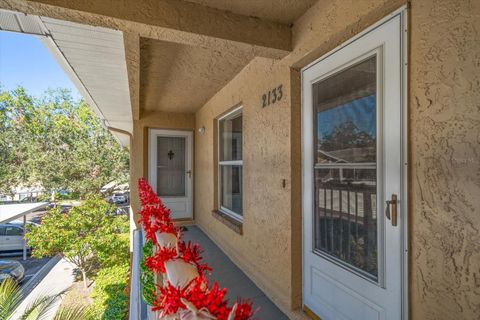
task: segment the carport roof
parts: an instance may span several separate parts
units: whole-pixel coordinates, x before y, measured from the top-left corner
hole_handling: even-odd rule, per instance
[[[15,220],[21,217],[38,209],[44,208],[49,204],[46,202],[38,202],[36,203],[28,203],[12,204],[0,205],[0,223],[7,223],[11,221]]]

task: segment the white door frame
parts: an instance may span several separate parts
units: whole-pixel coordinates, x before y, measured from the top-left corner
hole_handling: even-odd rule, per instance
[[[401,87],[400,91],[401,97],[400,123],[401,131],[401,165],[400,179],[401,183],[400,188],[402,194],[402,198],[399,213],[399,217],[402,222],[399,224],[401,235],[401,249],[402,255],[401,260],[401,284],[402,288],[401,315],[401,319],[408,320],[408,242],[408,189],[408,148],[407,144],[408,140],[408,108],[407,104],[408,98],[408,50],[407,43],[408,33],[407,6],[405,5],[395,11],[331,51],[301,69],[302,97],[302,127],[303,129],[305,120],[303,113],[304,107],[303,90],[303,72],[323,60],[374,30],[398,16],[400,17],[401,31],[400,35],[401,43]],[[304,130],[302,129],[302,185],[303,189],[302,194],[302,229],[305,225],[305,210],[306,206],[311,206],[311,203],[306,203],[304,194],[306,186],[305,185],[306,174],[304,166],[305,150],[304,142],[305,138]],[[303,253],[305,249],[305,230],[302,230],[302,293],[305,298],[305,256]]]
[[[193,178],[194,174],[193,169],[193,132],[184,130],[149,129],[148,136],[148,175],[150,184],[155,192],[157,192],[156,188],[157,186],[157,171],[155,167],[157,155],[157,145],[155,137],[161,136],[166,137],[182,137],[186,138],[186,150],[185,148],[186,164],[185,181],[186,191],[185,198],[187,198],[187,210],[189,213],[189,217],[181,217],[181,219],[193,219]],[[162,201],[166,202],[179,197],[162,197]],[[175,219],[173,211],[171,216]],[[190,171],[190,174],[186,173]]]

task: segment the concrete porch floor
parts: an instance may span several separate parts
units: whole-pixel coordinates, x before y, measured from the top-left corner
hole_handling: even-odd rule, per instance
[[[227,297],[231,303],[239,297],[243,299],[250,299],[253,303],[253,310],[260,308],[253,318],[263,320],[276,320],[289,319],[286,315],[280,311],[266,295],[240,270],[222,251],[205,233],[195,226],[187,226],[187,230],[183,232],[183,240],[199,243],[204,251],[202,256],[213,270],[209,278],[210,283],[217,281],[221,287],[227,288]]]

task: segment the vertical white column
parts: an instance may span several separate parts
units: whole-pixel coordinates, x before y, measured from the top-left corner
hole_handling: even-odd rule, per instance
[[[25,240],[26,231],[26,214],[24,214],[23,217],[23,259],[24,261],[27,259],[26,238]]]

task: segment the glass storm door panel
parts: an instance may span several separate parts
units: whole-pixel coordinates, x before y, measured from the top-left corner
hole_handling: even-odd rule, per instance
[[[404,243],[405,225],[402,200],[404,168],[402,138],[402,40],[400,36],[405,14],[401,12],[374,29],[323,58],[302,71],[302,133],[303,157],[302,161],[303,181],[303,294],[304,304],[322,319],[390,319],[399,320],[405,318],[403,287],[405,281],[404,264]]]
[[[376,172],[377,135],[376,130],[376,77],[376,56],[374,55],[332,76],[313,84],[314,132],[314,170],[315,174],[314,185],[315,189],[314,250],[327,255],[345,266],[362,272],[376,281],[378,273],[376,201],[377,177]]]
[[[185,196],[185,174],[186,170],[185,163],[185,155],[186,137],[167,137],[157,136],[157,192],[160,197],[181,196]]]
[[[193,205],[193,187],[192,182],[193,174],[192,170],[193,136],[192,132],[169,130],[149,129],[149,182],[165,204],[171,210],[173,219],[189,219],[193,217],[192,211]]]

